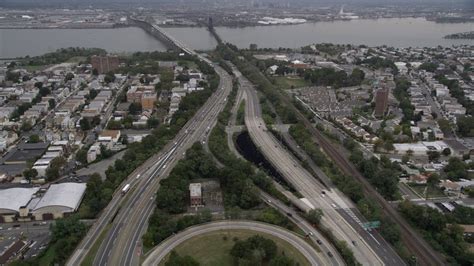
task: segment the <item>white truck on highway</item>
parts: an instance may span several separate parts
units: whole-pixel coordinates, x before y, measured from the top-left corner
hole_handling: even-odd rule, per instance
[[[131,185],[130,184],[126,184],[123,188],[122,190],[122,194],[126,194],[130,189]]]

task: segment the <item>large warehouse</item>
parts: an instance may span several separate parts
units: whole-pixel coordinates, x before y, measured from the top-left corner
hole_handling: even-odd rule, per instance
[[[19,215],[20,209],[25,207],[29,204],[32,199],[33,195],[36,194],[39,188],[10,188],[6,189],[0,190],[0,223],[17,221],[15,220]]]
[[[85,193],[86,187],[86,183],[63,183],[59,184],[51,184],[44,194],[43,194],[39,188],[12,188],[0,190],[0,222],[12,222],[30,220],[48,220],[61,218],[77,210]]]
[[[36,221],[37,220],[50,220],[64,217],[64,215],[75,212],[79,206],[85,193],[86,187],[86,183],[62,183],[60,184],[52,184],[47,191],[34,207],[30,210]]]

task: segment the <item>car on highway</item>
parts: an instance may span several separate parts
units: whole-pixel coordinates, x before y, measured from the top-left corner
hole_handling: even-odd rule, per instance
[[[318,239],[315,241],[320,245],[322,245],[322,241]]]
[[[287,214],[286,212],[287,216],[292,217],[293,216],[292,213],[287,212]]]
[[[327,254],[329,257],[333,257],[333,254],[329,251],[328,250]]]

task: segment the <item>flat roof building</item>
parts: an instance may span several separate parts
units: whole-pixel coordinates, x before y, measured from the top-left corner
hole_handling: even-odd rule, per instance
[[[190,196],[191,206],[194,207],[202,206],[203,205],[202,198],[202,188],[201,183],[190,183],[189,186]]]

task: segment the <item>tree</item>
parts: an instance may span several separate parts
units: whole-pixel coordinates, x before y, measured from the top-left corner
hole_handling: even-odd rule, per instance
[[[195,259],[190,256],[183,256],[185,257],[180,256],[177,252],[173,250],[170,255],[170,256],[167,261],[166,260],[165,266],[196,266],[200,265]]]
[[[443,149],[442,153],[444,156],[448,156],[451,155],[451,149],[450,148],[447,148]]]
[[[160,123],[159,119],[155,117],[151,117],[151,118],[147,120],[147,126],[150,128],[154,128],[158,127],[158,126]]]
[[[464,137],[473,137],[474,135],[474,116],[464,116],[457,119],[458,132]]]
[[[41,141],[40,137],[36,134],[33,134],[29,136],[29,138],[28,142],[31,143],[36,143],[41,142]]]
[[[76,160],[82,164],[87,164],[87,150],[85,149],[81,149],[77,151],[76,156]]]
[[[52,181],[58,178],[59,178],[60,174],[59,172],[59,168],[49,166],[46,170],[46,176],[49,181]]]
[[[427,153],[429,161],[437,161],[440,157],[441,154],[437,151],[427,151]]]
[[[41,86],[43,87],[39,88],[39,94],[43,97],[44,97],[51,93],[51,90],[47,87]]]
[[[75,76],[74,75],[72,72],[68,72],[65,77],[65,82],[72,80]]]
[[[230,253],[238,262],[239,260],[250,261],[256,263],[259,265],[263,262],[268,261],[273,258],[274,258],[277,252],[277,247],[274,241],[263,237],[258,235],[249,238],[245,240],[238,240],[231,249]]]
[[[32,168],[28,169],[27,169],[23,172],[23,176],[30,182],[31,182],[31,180],[37,177],[38,173],[36,169]]]
[[[314,224],[319,224],[321,219],[323,215],[323,213],[321,209],[311,209],[306,215],[307,220],[311,223]]]
[[[444,171],[449,179],[454,180],[458,180],[462,178],[466,178],[467,176],[467,167],[465,163],[458,158],[456,157],[452,157],[448,160],[448,164],[444,169]]]
[[[251,45],[250,43],[249,49],[252,50],[257,50],[258,48],[257,44],[252,43]]]
[[[137,115],[141,113],[142,111],[142,107],[141,103],[137,103],[133,102],[135,103],[131,103],[129,107],[129,112],[133,115]]]
[[[89,120],[85,118],[82,118],[80,121],[80,126],[81,130],[86,131],[91,129],[91,126]]]
[[[108,72],[104,77],[104,82],[107,84],[115,81],[115,76],[113,72]]]
[[[23,122],[20,129],[23,131],[27,131],[31,130],[32,126],[31,122],[27,120]]]
[[[54,109],[56,105],[56,103],[55,99],[49,99],[48,102],[49,105],[49,109]]]
[[[440,181],[440,178],[438,174],[432,174],[428,177],[427,181],[426,196],[426,201],[429,197],[429,193],[431,189],[433,191],[438,185]]]

